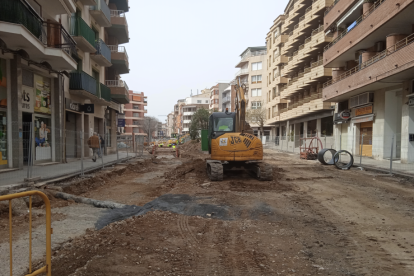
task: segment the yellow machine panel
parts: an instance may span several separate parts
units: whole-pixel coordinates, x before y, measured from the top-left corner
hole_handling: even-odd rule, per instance
[[[251,134],[245,133],[229,133],[222,135],[215,139],[212,139],[211,146],[211,160],[234,161],[248,161],[263,160],[263,148],[261,140],[255,136]]]

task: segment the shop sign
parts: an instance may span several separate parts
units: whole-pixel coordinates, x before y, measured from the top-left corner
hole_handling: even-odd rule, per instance
[[[23,112],[33,113],[34,111],[34,102],[35,104],[34,90],[32,87],[24,86],[22,86],[23,91],[22,94],[22,104],[21,108]]]
[[[349,110],[346,110],[342,111],[339,115],[340,118],[344,120],[346,120],[350,118],[351,118],[351,111]]]
[[[66,109],[71,110],[78,112],[81,112],[81,105],[78,103],[73,102],[69,99],[66,99]]]
[[[374,116],[373,114],[369,116],[366,116],[358,118],[354,118],[353,117],[352,122],[355,124],[367,122],[373,121],[374,120]]]
[[[47,81],[43,80],[43,78],[39,79],[39,77],[35,76],[36,80],[37,79],[35,83],[36,89],[35,94],[36,92],[36,101],[34,109],[35,112],[50,114],[51,114],[51,110],[50,89],[50,83]]]
[[[369,106],[367,106],[355,109],[355,114],[356,116],[360,116],[370,114],[374,113],[373,112],[373,106],[371,105]]]
[[[119,118],[118,117],[118,122],[117,126],[120,127],[125,127],[125,119]]]
[[[84,112],[87,113],[94,113],[94,104],[84,104]]]

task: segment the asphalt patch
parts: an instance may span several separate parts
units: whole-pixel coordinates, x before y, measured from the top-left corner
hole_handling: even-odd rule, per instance
[[[150,202],[142,206],[129,205],[123,208],[111,209],[107,209],[99,219],[95,225],[98,230],[114,222],[124,220],[130,217],[143,215],[150,211],[158,210],[163,211],[167,211],[183,215],[192,216],[198,216],[206,218],[213,218],[223,220],[233,220],[237,218],[241,215],[242,211],[239,206],[231,207],[233,206],[207,204],[205,203],[198,203],[197,201],[201,199],[205,199],[205,197],[194,197],[184,194],[165,194]],[[260,215],[265,215],[272,221],[277,221],[281,219],[272,207],[264,203],[260,203],[255,205],[253,209],[244,209],[249,213],[252,219],[259,219]]]

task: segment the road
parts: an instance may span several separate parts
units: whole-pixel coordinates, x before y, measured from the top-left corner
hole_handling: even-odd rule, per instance
[[[85,182],[74,181],[59,184],[65,192],[99,200],[106,200],[131,205],[122,209],[104,210],[96,214],[95,229],[83,229],[81,234],[73,235],[70,240],[56,245],[52,264],[54,275],[388,275],[414,275],[414,218],[414,194],[413,183],[405,179],[378,175],[374,172],[357,170],[343,171],[331,167],[323,166],[316,161],[299,160],[296,156],[269,150],[265,150],[265,158],[274,168],[274,182],[261,182],[241,171],[230,171],[222,182],[209,182],[205,175],[204,156],[191,148],[182,148],[183,157],[139,160],[118,172],[95,176]],[[82,204],[72,203],[68,206],[56,208],[56,212]]]

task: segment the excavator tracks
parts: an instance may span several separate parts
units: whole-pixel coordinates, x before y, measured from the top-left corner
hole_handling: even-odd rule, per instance
[[[222,181],[223,179],[223,164],[222,166],[221,162],[207,162],[207,173],[211,181]]]

